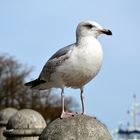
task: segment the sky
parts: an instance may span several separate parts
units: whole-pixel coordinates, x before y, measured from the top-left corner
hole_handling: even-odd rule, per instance
[[[57,1],[51,0],[21,0],[23,1],[15,0],[0,0],[0,54],[7,53],[13,56],[22,63],[35,67],[29,78],[29,80],[37,78],[43,66],[46,62],[58,49],[75,42],[75,30],[78,23],[84,20],[94,20],[106,28],[111,30],[114,36],[109,36],[101,35],[98,39],[102,45],[104,52],[104,61],[100,72],[92,81],[85,86],[85,109],[87,115],[94,115],[106,125],[110,131],[115,129],[120,121],[125,121],[123,122],[131,121],[130,117],[125,113],[130,107],[133,94],[136,94],[138,102],[140,102],[140,85],[139,87],[140,79],[139,71],[140,72],[140,26],[140,0],[119,0],[115,1],[111,0],[69,0],[71,1],[61,0]],[[80,105],[80,91],[73,89],[65,89],[65,96],[72,96]],[[57,91],[59,95],[60,90]]]

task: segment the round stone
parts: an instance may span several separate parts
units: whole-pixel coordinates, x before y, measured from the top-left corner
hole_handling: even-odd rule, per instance
[[[6,125],[11,116],[13,116],[17,111],[17,109],[13,108],[9,108],[11,107],[3,109],[0,111],[0,125]]]
[[[110,134],[105,125],[98,120],[96,118],[84,115],[75,115],[74,117],[70,117],[61,119],[57,119],[51,123],[45,128],[40,137],[39,140],[112,140],[112,138]]]
[[[38,140],[38,138],[42,132],[45,127],[46,127],[46,123],[43,117],[36,111],[29,109],[25,109],[21,110],[14,114],[9,120],[6,127],[6,129],[3,133],[5,137],[6,135],[7,140],[11,140],[11,137],[15,138],[19,138],[22,137],[23,139],[27,139],[27,137],[32,138],[34,137],[35,140]]]
[[[23,109],[19,111],[12,116],[8,122],[7,127],[7,129],[23,129],[38,128],[44,128],[46,125],[46,123],[43,117],[36,111],[29,109]]]

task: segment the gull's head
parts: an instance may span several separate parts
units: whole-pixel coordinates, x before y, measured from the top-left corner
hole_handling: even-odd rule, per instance
[[[85,20],[87,21],[83,21],[78,24],[76,31],[76,36],[79,37],[91,36],[95,37],[95,38],[101,34],[112,35],[112,32],[110,30],[106,29],[105,29],[100,25],[96,22],[95,21]]]

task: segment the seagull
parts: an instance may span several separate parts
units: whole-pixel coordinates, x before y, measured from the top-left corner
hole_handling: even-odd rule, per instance
[[[47,62],[44,66],[38,78],[30,82],[24,84],[28,86],[33,89],[44,90],[54,88],[60,88],[61,90],[61,98],[62,112],[60,118],[62,118],[71,115],[73,116],[73,114],[69,112],[65,112],[64,107],[64,88],[66,87],[70,87],[76,89],[80,89],[80,93],[82,108],[82,113],[83,115],[85,110],[84,107],[84,86],[95,77],[98,73],[101,67],[103,59],[103,51],[101,45],[97,39],[98,36],[102,34],[111,35],[113,33],[109,30],[104,28],[96,22],[90,20],[86,20],[79,23],[76,30],[76,42],[63,48],[62,48],[55,53]]]

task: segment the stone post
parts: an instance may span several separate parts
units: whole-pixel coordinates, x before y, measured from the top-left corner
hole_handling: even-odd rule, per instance
[[[43,131],[40,137],[39,136],[39,140],[112,140],[112,138],[105,125],[98,120],[96,118],[84,115],[75,115],[74,117],[70,117],[61,119],[57,119],[48,125]]]
[[[6,136],[6,140],[38,140],[39,137],[43,130],[46,126],[46,123],[42,116],[37,112],[33,110],[29,109],[24,109],[17,112],[17,113],[10,118],[7,124],[6,129],[4,132],[4,136]]]
[[[0,140],[4,140],[7,139],[3,136],[3,132],[6,128],[7,123],[10,117],[16,113],[18,111],[16,109],[12,108],[9,107],[9,108],[2,109],[0,112]]]

